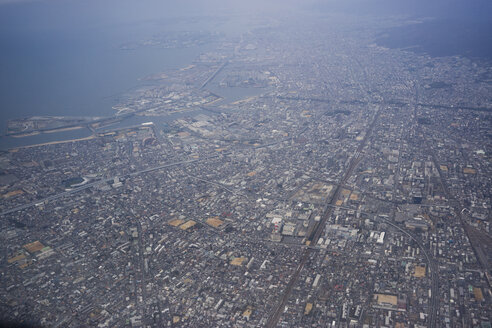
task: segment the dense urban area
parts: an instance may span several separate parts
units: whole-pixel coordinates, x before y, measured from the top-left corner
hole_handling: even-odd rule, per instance
[[[0,153],[0,314],[2,320],[48,327],[491,327],[492,313],[491,275],[492,271],[491,193],[492,189],[492,71],[490,65],[458,56],[436,58],[400,49],[387,49],[377,44],[376,35],[385,27],[409,23],[405,21],[372,20],[350,21],[340,16],[313,16],[311,20],[264,21],[240,37],[194,33],[190,42],[213,39],[217,46],[181,69],[162,72],[148,78],[153,83],[131,94],[115,107],[115,116],[145,117],[148,122],[122,128],[96,130],[90,138],[13,149]],[[188,43],[158,37],[153,43],[180,46]],[[225,96],[231,90],[237,90],[234,100]]]

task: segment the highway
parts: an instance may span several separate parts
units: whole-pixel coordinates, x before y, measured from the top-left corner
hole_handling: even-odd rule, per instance
[[[184,161],[182,161],[161,165],[144,169],[121,176],[116,176],[91,182],[79,187],[56,194],[22,205],[6,210],[0,213],[0,217],[23,210],[36,205],[52,201],[69,195],[74,194],[98,185],[112,181],[117,177],[122,178],[130,178],[142,174],[179,165],[194,163],[210,159],[219,157],[219,154],[217,154],[197,159]],[[252,149],[266,148],[292,139],[294,137],[288,137],[271,143],[255,147]],[[231,152],[223,152],[222,156],[231,155]],[[225,186],[219,184],[218,186],[225,188]],[[301,135],[307,128],[300,132]],[[230,192],[234,193],[233,191],[226,188]],[[202,180],[206,182],[211,182],[206,180]]]
[[[308,238],[306,239],[310,241],[310,246],[305,248],[301,256],[301,259],[294,273],[288,283],[281,298],[267,321],[266,327],[276,327],[288,301],[294,287],[299,278],[301,272],[305,266],[312,251],[316,251],[316,245],[324,230],[327,221],[336,207],[340,207],[335,205],[344,186],[352,175],[354,170],[363,157],[362,151],[368,140],[379,117],[379,108],[375,114],[371,123],[363,139],[358,146],[348,166],[336,188],[328,204],[326,204],[321,220],[317,223]],[[214,155],[201,158],[170,163],[144,169],[121,176],[116,176],[91,182],[79,187],[40,199],[27,204],[21,205],[1,212],[0,216],[5,216],[37,205],[55,200],[77,193],[95,186],[113,181],[116,177],[125,178],[129,178],[150,172],[159,170],[174,166],[183,165],[204,161],[213,158],[219,157],[219,155]],[[432,328],[436,327],[437,312],[439,305],[438,267],[434,258],[429,254],[420,241],[414,235],[390,221],[386,219],[374,216],[376,220],[380,220],[393,227],[409,237],[418,245],[425,257],[428,264],[429,273],[432,281],[431,294],[431,298],[429,306],[429,327]],[[212,183],[234,194],[234,191],[228,189],[224,186],[210,181],[193,176],[189,176],[208,183]],[[282,140],[267,145],[263,145],[257,148],[270,146],[286,140]],[[436,166],[440,172],[436,159],[433,158]],[[449,194],[445,184],[443,188],[447,194]],[[441,176],[441,183],[444,183]],[[221,67],[225,66],[225,62]]]
[[[325,207],[322,218],[312,231],[310,236],[306,239],[314,246],[323,232],[326,222],[331,215],[333,211],[335,204],[338,199],[341,192],[342,188],[353,173],[353,171],[362,158],[362,151],[370,136],[379,117],[379,109],[378,109],[364,137],[351,160],[349,165],[344,174],[341,181],[338,184],[333,194],[329,203]],[[303,252],[298,265],[296,269],[288,283],[282,296],[268,320],[266,324],[266,328],[272,328],[277,326],[280,317],[284,310],[291,293],[308,259],[310,254],[314,250],[311,248],[306,248]]]
[[[428,315],[428,327],[432,328],[436,327],[437,313],[439,306],[439,287],[438,266],[436,263],[435,259],[431,258],[426,251],[422,247],[420,242],[416,241],[419,246],[422,250],[427,259],[429,267],[429,273],[431,276],[431,294]],[[415,104],[413,107],[412,124],[416,130],[420,128],[420,126],[417,121],[417,113],[419,101],[419,95],[416,91],[415,98]],[[437,166],[437,167],[439,171],[439,166]],[[442,181],[440,178],[441,183],[442,185]]]
[[[209,159],[218,157],[220,155],[215,155],[206,157],[192,160],[181,161],[173,163],[165,164],[141,170],[127,174],[123,176],[116,176],[88,183],[82,186],[53,195],[47,197],[42,199],[38,200],[6,210],[0,213],[0,216],[3,216],[23,210],[36,205],[52,201],[73,194],[78,193],[82,191],[98,185],[112,181],[118,177],[123,178],[127,178],[136,176],[142,174],[175,166],[182,165],[204,161]]]
[[[225,61],[208,79],[200,86],[200,90],[201,89],[205,88],[208,83],[215,78],[220,71],[228,64],[228,61]]]
[[[465,209],[462,204],[449,190],[447,183],[444,178],[438,161],[434,152],[430,152],[432,159],[433,163],[437,170],[439,175],[439,181],[442,189],[445,196],[450,202],[452,207],[456,213],[464,231],[466,235],[470,242],[471,247],[477,256],[477,258],[482,266],[482,269],[487,273],[487,267],[480,261],[479,250],[475,247],[475,243],[471,241],[472,239],[467,228],[467,223],[463,217],[463,213]],[[438,304],[439,306],[438,299],[433,302],[434,310],[433,308],[434,315],[430,327],[432,328],[436,327]],[[465,313],[463,308],[461,313]],[[426,142],[426,147],[430,149],[427,144]],[[436,293],[439,291],[437,287]],[[434,288],[432,292],[434,295]],[[438,280],[438,276],[436,279]],[[464,315],[463,318],[464,321]]]

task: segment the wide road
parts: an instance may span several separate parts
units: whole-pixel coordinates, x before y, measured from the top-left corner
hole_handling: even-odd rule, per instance
[[[200,89],[201,89],[205,88],[207,84],[213,80],[228,63],[228,61],[226,61],[213,73],[212,74],[200,87]]]
[[[73,189],[69,190],[41,199],[34,201],[30,203],[18,206],[0,213],[0,216],[3,216],[23,210],[33,206],[55,200],[69,195],[74,194],[95,186],[112,181],[117,177],[131,177],[150,172],[170,167],[187,164],[194,163],[207,160],[213,158],[220,156],[218,155],[214,155],[207,157],[191,160],[182,161],[171,163],[161,165],[141,170],[127,174],[123,176],[115,176],[113,177],[95,181]]]
[[[343,175],[342,179],[336,188],[329,203],[325,207],[322,219],[317,224],[307,239],[310,241],[310,245],[316,245],[324,229],[327,220],[332,214],[335,204],[338,199],[342,189],[345,184],[352,174],[354,169],[361,160],[361,153],[368,140],[379,117],[379,107],[363,139],[359,145],[346,170]],[[307,262],[310,254],[313,250],[312,248],[306,248],[303,252],[299,263],[294,273],[288,283],[282,296],[268,320],[266,326],[268,328],[276,327],[287,302],[298,279],[302,270]]]
[[[431,276],[431,294],[428,315],[428,328],[435,328],[437,320],[439,305],[439,280],[437,260],[435,259],[426,252],[421,245],[421,243],[415,240],[424,253],[425,256],[429,265],[429,272]],[[417,90],[416,90],[414,103],[413,108],[413,114],[411,120],[413,125],[412,129],[419,130],[425,134],[425,131],[423,131],[417,121],[418,115],[418,107],[422,105],[419,103],[420,96]],[[448,197],[446,188],[443,184],[443,182],[439,166],[435,159],[435,154],[432,152],[430,152],[435,166],[439,172],[440,178],[440,182],[447,197]],[[424,139],[424,145],[427,149],[431,149],[428,146],[426,141]]]

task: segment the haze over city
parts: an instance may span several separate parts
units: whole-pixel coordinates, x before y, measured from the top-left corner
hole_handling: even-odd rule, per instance
[[[491,203],[492,177],[492,3],[488,1],[290,0],[212,1],[105,0],[0,0],[0,263],[0,327],[459,327],[491,327],[492,221]]]

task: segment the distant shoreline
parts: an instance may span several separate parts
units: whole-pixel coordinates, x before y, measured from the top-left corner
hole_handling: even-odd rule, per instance
[[[60,144],[74,142],[89,140],[95,139],[97,135],[92,135],[88,137],[86,137],[73,139],[61,140],[36,144],[28,145],[24,146],[20,146],[9,149],[10,152],[15,152],[19,150],[20,149],[25,149],[43,146],[50,145]]]
[[[10,137],[19,138],[32,136],[41,134],[42,133],[56,133],[75,130],[82,129],[86,127],[92,131],[91,127],[96,126],[101,126],[107,123],[111,123],[118,122],[129,117],[134,113],[124,114],[125,115],[107,117],[94,119],[83,122],[78,121],[74,123],[71,123],[57,127],[50,127],[34,129],[28,131],[8,132],[1,137]],[[22,120],[30,120],[34,121],[39,120],[49,120],[51,117],[34,117],[27,119]],[[61,117],[55,117],[50,119],[52,119],[55,121]],[[62,119],[70,119],[70,117],[62,117]]]
[[[387,29],[376,37],[375,43],[386,48],[397,49],[404,51],[408,51],[419,54],[426,54],[432,57],[447,57],[458,56],[474,60],[492,61],[492,46],[488,41],[488,30],[492,24],[488,22],[472,22],[464,20],[448,19],[436,19]]]

